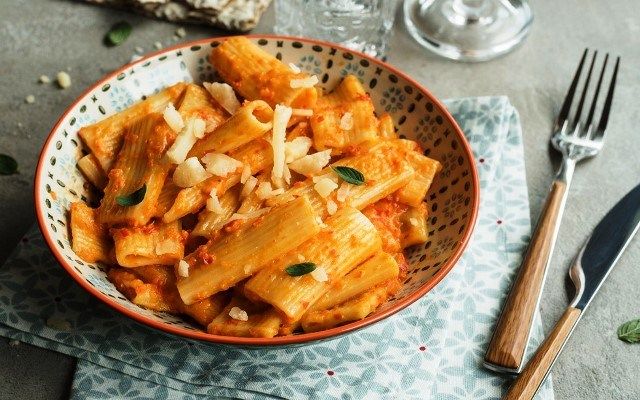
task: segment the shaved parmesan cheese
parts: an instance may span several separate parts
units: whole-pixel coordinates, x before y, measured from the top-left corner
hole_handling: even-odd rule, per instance
[[[275,180],[283,179],[285,160],[285,146],[286,128],[292,112],[290,107],[278,104],[275,107],[273,118],[272,138],[271,143],[273,150],[273,164],[272,175]]]
[[[229,315],[232,319],[242,321],[248,321],[248,316],[247,312],[238,307],[232,307],[229,312]]]
[[[305,156],[289,164],[289,168],[294,171],[307,176],[313,175],[318,173],[329,163],[331,156],[331,150],[329,149],[319,152]]]
[[[190,265],[184,260],[180,260],[178,264],[177,271],[178,275],[185,278],[189,276],[189,271]]]
[[[56,76],[57,82],[60,87],[60,88],[65,89],[71,86],[71,80],[70,76],[67,72],[63,71],[59,71]]]
[[[189,118],[186,122],[184,127],[180,133],[179,133],[174,142],[167,152],[166,155],[169,161],[175,164],[179,164],[183,162],[198,138],[203,138],[206,125],[204,121],[199,118]]]
[[[294,116],[309,117],[313,116],[313,110],[311,109],[299,109],[295,108],[293,109],[292,110],[292,115]]]
[[[245,265],[243,268],[243,270],[245,274],[249,274],[252,268],[251,265]]]
[[[419,224],[418,220],[417,219],[412,217],[412,218],[409,219],[410,224],[413,226],[418,226]]]
[[[312,76],[306,78],[296,79],[292,79],[290,82],[290,87],[294,89],[299,88],[311,88],[315,86],[319,81],[316,75],[312,75]]]
[[[321,197],[325,198],[329,196],[333,190],[335,190],[338,186],[335,182],[328,178],[323,178],[314,185],[314,189],[319,193]]]
[[[256,191],[256,196],[261,200],[265,200],[276,196],[285,193],[283,188],[273,190],[271,184],[268,182],[261,183]]]
[[[240,213],[235,213],[230,217],[229,222],[237,220],[244,220],[256,218],[270,211],[271,209],[270,207],[266,207],[268,208],[259,209],[252,212],[242,214]]]
[[[349,112],[345,112],[341,118],[339,128],[345,130],[351,130],[353,127],[353,115]]]
[[[305,156],[308,152],[312,145],[312,138],[302,136],[294,138],[292,141],[285,143],[285,162],[288,164],[301,158]]]
[[[340,186],[340,187],[336,193],[336,200],[340,202],[344,202],[348,196],[352,185],[346,182],[343,182]]]
[[[217,195],[217,191],[215,188],[210,191],[209,196],[210,196],[207,200],[206,204],[206,208],[207,210],[219,215],[224,213],[224,210],[220,203],[219,199]]]
[[[235,114],[240,107],[241,106],[232,87],[225,83],[214,82],[210,83],[208,82],[204,82],[203,85],[213,98],[218,103],[228,112],[232,115]]]
[[[284,170],[284,175],[283,177],[286,184],[289,185],[291,182],[291,174],[290,170],[286,164],[285,163]]]
[[[330,215],[334,215],[337,211],[337,205],[333,200],[329,199],[328,198],[326,205],[327,211],[329,214]]]
[[[257,177],[251,176],[250,176],[245,183],[242,189],[240,196],[242,198],[249,196],[256,186],[258,181]]]
[[[336,175],[332,173],[327,173],[329,174],[319,175],[313,176],[312,179],[313,183],[316,183],[323,179],[328,178],[334,181],[335,183],[337,180],[337,179]]]
[[[247,180],[252,174],[251,167],[248,165],[246,163],[243,167],[243,168],[240,179],[240,183],[245,184]]]
[[[299,74],[301,71],[301,70],[297,65],[293,63],[289,63],[289,67],[295,74]]]
[[[160,255],[172,253],[177,250],[179,251],[179,249],[177,249],[177,242],[174,240],[169,239],[165,239],[156,243],[155,251],[156,255]]]
[[[169,103],[163,112],[163,116],[165,121],[173,131],[177,133],[181,132],[184,127],[184,122],[179,112],[177,111],[172,103]]]
[[[206,166],[206,170],[210,173],[216,176],[225,177],[230,173],[235,172],[239,168],[243,166],[243,164],[237,160],[224,154],[220,153],[209,153],[202,157],[202,161]]]
[[[210,177],[210,174],[206,172],[196,157],[191,157],[177,166],[173,174],[173,182],[179,187],[184,188],[191,187],[205,180]]]
[[[328,275],[324,267],[318,267],[309,274],[313,277],[314,281],[315,280],[318,282],[327,282],[329,279]]]

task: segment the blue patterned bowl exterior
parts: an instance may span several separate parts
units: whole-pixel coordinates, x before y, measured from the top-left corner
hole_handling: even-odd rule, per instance
[[[479,200],[479,185],[471,151],[460,129],[441,103],[417,83],[389,65],[330,43],[313,41],[306,39],[269,36],[250,36],[251,40],[286,63],[293,62],[309,73],[318,75],[322,88],[330,91],[345,75],[352,74],[359,78],[369,92],[377,111],[390,113],[400,136],[419,141],[426,155],[440,161],[444,167],[428,193],[430,234],[428,242],[408,250],[409,271],[402,289],[376,312],[363,320],[321,332],[269,339],[241,338],[210,335],[178,316],[143,309],[128,301],[108,280],[104,265],[82,262],[71,249],[68,222],[70,203],[81,200],[95,205],[97,199],[90,186],[77,168],[76,163],[86,152],[77,134],[79,128],[109,116],[178,81],[199,82],[217,80],[216,72],[207,59],[211,50],[225,38],[207,39],[178,46],[158,52],[125,66],[100,81],[77,99],[56,124],[42,150],[36,173],[35,190],[36,213],[40,228],[50,248],[60,263],[81,286],[110,306],[144,324],[166,332],[204,341],[252,346],[296,344],[333,337],[363,327],[397,312],[422,296],[444,277],[459,258],[470,236],[475,222]]]

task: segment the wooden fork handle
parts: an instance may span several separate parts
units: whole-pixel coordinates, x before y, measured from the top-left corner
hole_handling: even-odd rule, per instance
[[[523,262],[507,299],[485,356],[485,366],[496,371],[517,373],[521,369],[533,319],[540,296],[547,266],[552,253],[566,199],[568,184],[559,180],[555,180],[552,186]]]
[[[502,400],[532,400],[539,388],[542,384],[554,362],[559,354],[580,317],[582,310],[570,306],[564,313],[551,332],[534,355],[525,368],[514,382]]]

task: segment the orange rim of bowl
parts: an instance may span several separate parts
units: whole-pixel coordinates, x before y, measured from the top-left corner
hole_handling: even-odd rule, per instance
[[[403,72],[384,62],[360,52],[326,41],[290,36],[252,34],[245,37],[256,39],[283,39],[289,41],[296,41],[330,47],[357,55],[388,70],[407,81],[420,91],[443,112],[444,116],[452,126],[462,143],[470,164],[473,182],[472,209],[469,223],[462,239],[449,259],[430,280],[408,296],[397,300],[395,304],[387,309],[360,320],[341,326],[317,332],[270,338],[251,338],[215,335],[200,331],[193,331],[160,322],[142,315],[119,304],[113,299],[101,292],[78,274],[59,251],[46,226],[45,215],[41,202],[40,185],[43,177],[45,161],[44,155],[56,132],[67,116],[87,95],[126,69],[133,67],[161,54],[170,52],[180,48],[209,44],[214,41],[223,41],[233,36],[208,38],[180,44],[154,52],[134,62],[126,64],[103,78],[83,92],[65,111],[51,130],[40,152],[34,183],[34,200],[38,224],[47,244],[57,261],[82,288],[113,309],[146,326],[190,339],[220,344],[258,347],[299,344],[333,338],[371,325],[404,309],[426,294],[447,275],[460,258],[469,241],[477,219],[480,192],[478,174],[471,148],[460,127],[444,105],[427,89]]]

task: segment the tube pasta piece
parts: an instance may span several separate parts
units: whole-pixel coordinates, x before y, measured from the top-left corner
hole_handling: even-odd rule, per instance
[[[408,209],[401,217],[402,226],[401,231],[402,231],[401,242],[403,248],[413,245],[426,242],[428,240],[427,217],[427,208],[425,203],[421,203],[418,207],[409,207]]]
[[[339,153],[343,148],[374,140],[378,138],[378,122],[375,116],[373,104],[358,79],[352,75],[348,75],[343,80],[331,93],[318,99],[313,115],[310,119],[310,123],[313,133],[314,147],[319,150],[330,148],[336,149],[335,154]],[[349,123],[344,121],[349,119]]]
[[[162,218],[164,214],[168,211],[175,202],[176,198],[178,194],[182,189],[173,183],[172,179],[166,179],[159,196],[157,202],[156,208],[153,217]]]
[[[422,203],[433,180],[442,167],[440,163],[423,155],[416,142],[402,139],[393,141],[396,142],[406,150],[405,158],[411,165],[415,171],[414,177],[409,181],[407,185],[398,191],[398,200],[403,203],[414,207],[418,207]]]
[[[393,193],[407,184],[414,174],[414,170],[407,161],[403,159],[404,151],[396,144],[384,141],[359,155],[342,159],[334,164],[354,168],[363,173],[365,177],[365,184],[358,186],[353,185],[350,189],[343,202],[338,202],[338,207],[348,205],[357,209],[361,209]],[[315,210],[322,216],[326,216],[326,201],[315,191],[313,179],[308,179],[286,191],[283,195],[267,200],[267,206],[274,206],[300,196],[308,197]],[[333,174],[331,167],[322,171],[319,175]]]
[[[255,139],[262,137],[272,126],[273,111],[268,104],[260,100],[256,100],[244,104],[232,117],[227,120],[212,132],[196,142],[190,151],[188,156],[201,158],[206,154],[212,152],[224,153],[237,148]]]
[[[387,139],[397,139],[398,136],[396,132],[393,120],[390,114],[386,113],[379,118],[378,126],[378,130],[380,138]]]
[[[226,40],[212,51],[210,61],[220,76],[245,98],[251,100],[262,99],[273,107],[277,104],[283,104],[295,108],[313,108],[317,98],[317,92],[315,88],[291,88],[290,83],[292,79],[305,78],[309,75],[296,73],[273,56],[267,53],[245,37],[234,37]]]
[[[195,84],[188,84],[185,90],[183,98],[178,110],[184,121],[186,121],[190,118],[199,118],[205,122],[205,133],[209,133],[215,130],[227,118],[226,113],[220,104],[211,97],[207,90],[200,86]]]
[[[345,323],[362,319],[377,309],[387,298],[389,294],[389,289],[385,284],[365,292],[357,297],[329,310],[313,311],[304,317],[301,322],[302,327],[305,332],[312,332],[329,329]],[[393,281],[389,285],[398,286],[397,282]]]
[[[156,113],[148,116],[132,125],[125,134],[124,143],[112,170],[108,173],[109,181],[104,191],[104,196],[98,210],[99,221],[108,225],[122,224],[141,226],[147,224],[155,212],[157,201],[168,173],[169,165],[161,160],[167,145],[176,135],[164,121],[162,116]],[[130,206],[122,206],[117,203],[117,197],[131,194],[140,188],[146,184],[146,192],[142,201],[138,204]]]
[[[128,108],[94,124],[81,128],[78,134],[96,158],[104,171],[109,171],[112,165],[115,160],[122,143],[123,136],[127,128],[150,113],[161,113],[169,102],[175,103],[180,97],[186,88],[187,84],[180,82]]]
[[[335,281],[329,289],[310,308],[306,315],[315,311],[329,309],[365,292],[370,289],[385,282],[397,279],[399,275],[399,268],[398,264],[392,256],[386,253],[382,252],[376,254],[365,262],[359,265],[341,279]]]
[[[229,301],[227,293],[219,293],[190,305],[187,305],[181,302],[180,311],[196,320],[197,323],[205,327],[211,323],[217,315],[218,315],[222,312]]]
[[[115,248],[116,258],[121,266],[129,268],[155,264],[166,265],[172,265],[184,257],[184,241],[179,220],[168,224],[153,224],[144,227],[124,228],[112,228],[112,232],[115,244]]]
[[[192,236],[202,236],[208,238],[215,237],[216,233],[221,229],[231,216],[239,207],[239,187],[236,185],[219,198],[220,205],[224,212],[219,214],[206,210],[201,211],[198,216],[198,222],[191,233]]]
[[[208,333],[227,336],[252,337],[264,337],[268,338],[273,337],[278,334],[281,322],[281,318],[276,311],[263,305],[255,304],[244,298],[239,296],[234,296],[231,301],[211,322],[207,327]],[[232,318],[229,314],[233,308],[237,308],[246,312],[249,319],[245,321]]]
[[[92,209],[83,202],[76,202],[71,204],[70,211],[70,219],[72,250],[83,260],[91,263],[96,262],[113,263],[110,253],[113,246],[112,241],[105,226],[101,225],[97,221],[96,209]]]
[[[394,199],[392,195],[373,203],[361,211],[365,214],[378,230],[382,240],[382,246],[383,250],[389,253],[396,253],[402,250],[401,240],[402,236],[402,218],[408,207]]]
[[[288,321],[296,321],[329,289],[331,283],[340,279],[357,265],[381,249],[381,242],[377,231],[371,222],[360,212],[352,208],[345,208],[325,222],[328,228],[288,253],[268,267],[261,270],[245,284],[245,293],[251,298],[271,304],[287,317]],[[329,277],[329,282],[319,282],[308,274],[301,276],[289,276],[285,270],[290,265],[299,263],[299,255],[325,269]]]
[[[115,267],[110,269],[107,274],[108,279],[114,284],[116,288],[135,304],[144,308],[156,311],[163,312],[179,313],[180,309],[178,301],[179,297],[172,293],[159,285],[151,283],[146,283],[139,277],[129,269]]]
[[[78,160],[77,165],[80,170],[87,179],[97,188],[101,190],[105,187],[107,182],[107,178],[99,162],[96,157],[92,154],[88,154]]]
[[[321,227],[307,198],[299,198],[280,207],[275,208],[245,229],[233,235],[229,235],[204,246],[186,258],[191,267],[189,277],[178,279],[177,287],[185,304],[191,304],[218,292],[225,290],[257,272],[271,261],[296,247],[319,232]]]

